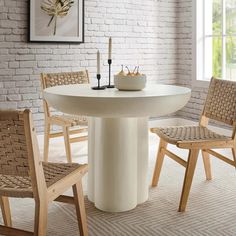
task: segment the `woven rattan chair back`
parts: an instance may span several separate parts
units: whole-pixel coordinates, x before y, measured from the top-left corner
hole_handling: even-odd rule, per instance
[[[89,83],[89,79],[88,72],[86,69],[85,71],[71,72],[51,73],[42,73],[41,75],[41,79],[42,89],[45,89],[51,87],[63,85],[78,84],[87,84]],[[46,117],[49,117],[50,115],[50,111],[48,103],[47,104],[46,100],[43,100],[44,105],[44,109]]]
[[[23,112],[9,111],[0,111],[0,174],[14,175],[21,176],[29,176],[29,169],[28,156],[27,145],[24,126]]]
[[[232,126],[236,120],[236,82],[212,78],[210,84],[208,93],[203,112],[203,115],[210,119],[212,119]]]
[[[85,84],[89,83],[88,71],[79,71],[77,72],[71,72],[53,73],[41,74],[43,89],[50,87],[58,86],[60,85],[79,84]]]

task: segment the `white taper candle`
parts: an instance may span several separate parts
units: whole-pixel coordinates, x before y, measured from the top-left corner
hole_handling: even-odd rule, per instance
[[[100,52],[98,49],[97,54],[97,74],[100,74]]]
[[[109,48],[108,59],[111,59],[112,49],[112,39],[110,36],[109,41]]]

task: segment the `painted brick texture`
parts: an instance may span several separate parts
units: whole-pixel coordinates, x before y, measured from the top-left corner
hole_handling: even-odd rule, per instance
[[[192,42],[193,23],[192,12],[192,0],[179,0],[177,4],[176,10],[177,16],[177,38],[178,42],[177,51],[178,58],[177,59],[178,74],[177,79],[177,84],[189,87],[192,89],[192,95],[190,100],[186,106],[181,110],[177,112],[177,116],[189,119],[199,120],[203,107],[206,97],[209,88],[194,85],[192,79],[192,49],[194,46]]]
[[[107,74],[107,44],[109,35],[113,37],[113,73],[119,71],[121,64],[132,66],[139,64],[142,71],[148,75],[148,82],[175,83],[177,78],[177,64],[176,60],[177,56],[176,45],[176,0],[150,0],[146,1],[136,0],[126,0],[112,1],[104,0],[100,1],[96,0],[85,1],[85,43],[80,45],[70,44],[43,44],[27,43],[28,27],[28,1],[24,0],[17,1],[13,0],[0,0],[0,109],[10,108],[15,109],[30,108],[32,109],[38,130],[42,132],[43,126],[43,113],[40,89],[39,74],[43,72],[75,71],[87,68],[89,71],[91,83],[95,83],[96,63],[96,50],[100,49],[103,61],[102,74],[105,78]]]
[[[177,80],[182,83],[189,79],[185,72],[191,73],[188,68],[191,64],[189,49],[185,47],[185,41],[190,47],[188,38],[191,30],[189,26],[188,14],[186,15],[182,12],[179,1],[184,4],[184,8],[189,9],[189,1],[167,0],[93,0],[85,1],[85,43],[80,45],[76,44],[59,44],[27,43],[28,31],[28,0],[0,0],[0,109],[4,109],[8,108],[17,109],[30,108],[34,114],[34,118],[38,131],[43,131],[43,121],[44,117],[42,103],[39,76],[41,72],[50,72],[73,71],[88,69],[91,82],[95,84],[96,62],[96,52],[99,48],[102,55],[103,65],[101,71],[103,77],[107,77],[107,73],[108,69],[107,64],[108,36],[113,36],[113,73],[119,72],[121,63],[133,67],[139,63],[142,72],[147,74],[149,82],[156,82],[172,84],[177,83]],[[188,110],[183,110],[180,115],[188,113]],[[185,57],[184,61],[178,60],[183,56]],[[104,82],[107,78],[103,78]]]

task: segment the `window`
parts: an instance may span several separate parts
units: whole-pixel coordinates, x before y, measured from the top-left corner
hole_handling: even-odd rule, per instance
[[[236,81],[236,0],[195,0],[196,8],[196,46],[196,76],[197,80],[209,81],[212,76],[214,76],[218,78],[232,80]]]

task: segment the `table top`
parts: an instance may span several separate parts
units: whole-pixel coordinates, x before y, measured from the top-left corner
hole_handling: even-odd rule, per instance
[[[135,117],[154,116],[165,115],[176,111],[182,108],[188,101],[191,95],[191,90],[188,88],[170,85],[156,84],[151,84],[141,91],[120,91],[116,89],[92,90],[89,85],[81,84],[83,85],[67,85],[52,87],[45,89],[43,94],[45,98],[51,106],[63,112],[70,114],[103,117]]]
[[[119,91],[118,89],[114,88],[115,89],[95,90],[91,89],[91,86],[87,84],[77,84],[73,85],[65,85],[53,87],[48,88],[44,90],[44,93],[48,93],[58,95],[66,96],[85,97],[108,98],[128,98],[145,97],[168,96],[182,94],[191,92],[189,88],[171,85],[167,85],[159,84],[148,85],[147,87],[140,91]]]

